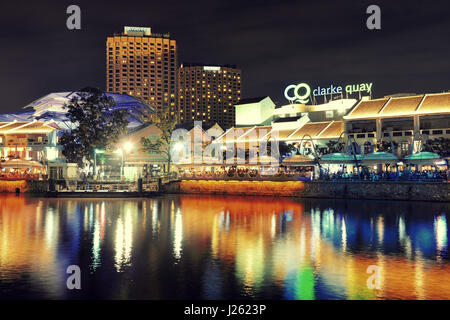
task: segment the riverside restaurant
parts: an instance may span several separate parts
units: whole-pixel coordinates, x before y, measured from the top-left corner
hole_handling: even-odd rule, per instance
[[[339,117],[326,121],[329,111],[324,106],[318,111],[311,112],[307,106],[292,103],[292,108],[297,114],[280,115],[275,107],[270,125],[267,119],[260,125],[231,127],[211,143],[225,152],[228,148],[235,151],[240,150],[247,154],[238,161],[226,161],[222,164],[209,165],[207,160],[202,163],[183,163],[180,167],[183,176],[209,176],[213,175],[217,178],[237,176],[250,172],[254,176],[264,172],[271,172],[276,176],[295,176],[302,180],[322,179],[331,180],[335,179],[392,180],[432,180],[447,181],[450,146],[450,93],[435,93],[410,96],[394,96],[371,100],[365,97],[357,102]],[[269,145],[279,143],[279,153],[274,162],[250,162],[249,154],[258,155],[262,144],[269,150]],[[258,103],[245,105],[248,110],[262,108]],[[282,152],[282,144],[289,149]],[[242,119],[237,118],[235,123],[242,123]]]

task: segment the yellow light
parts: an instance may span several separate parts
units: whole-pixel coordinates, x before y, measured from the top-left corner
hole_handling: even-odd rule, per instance
[[[125,142],[124,144],[124,148],[127,153],[128,153],[132,150],[133,146],[131,142]]]

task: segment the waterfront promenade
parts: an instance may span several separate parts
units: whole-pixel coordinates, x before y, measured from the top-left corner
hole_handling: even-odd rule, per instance
[[[129,198],[152,197],[167,194],[215,194],[249,196],[249,195],[305,198],[375,199],[391,200],[438,201],[450,201],[450,186],[445,175],[417,174],[406,174],[400,175],[384,174],[368,176],[340,175],[324,175],[319,179],[312,180],[310,176],[303,174],[281,173],[274,175],[265,175],[234,172],[236,173],[202,173],[170,175],[148,179],[139,179],[135,181],[103,181],[91,180],[71,181],[67,180],[61,181],[46,180],[42,181],[0,181],[0,188],[2,192],[28,193],[38,196],[51,197],[86,198]]]

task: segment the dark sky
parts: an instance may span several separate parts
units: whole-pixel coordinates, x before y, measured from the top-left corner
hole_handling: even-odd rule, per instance
[[[0,57],[1,71],[0,75],[1,113],[15,111],[34,100],[51,92],[75,90],[87,86],[105,87],[105,46],[106,36],[122,30],[124,25],[151,27],[154,33],[170,33],[179,46],[179,62],[204,62],[212,64],[237,64],[243,71],[243,98],[268,95],[280,103],[285,103],[282,93],[287,84],[305,82],[313,86],[343,85],[364,82],[373,82],[373,97],[402,92],[423,93],[450,90],[450,0],[416,1],[357,1],[325,0],[295,1],[213,0],[195,1],[175,0],[119,1],[46,1],[0,0],[0,32],[1,38]],[[70,32],[66,27],[66,7],[72,4],[80,5],[82,12],[82,30]],[[366,7],[374,3],[381,7],[382,29],[373,31],[366,29]]]

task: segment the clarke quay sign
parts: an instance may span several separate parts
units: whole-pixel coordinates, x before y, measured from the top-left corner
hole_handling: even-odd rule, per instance
[[[341,94],[345,91],[347,94],[351,94],[359,92],[365,92],[370,93],[372,88],[373,83],[350,84],[345,86],[336,86],[332,85],[326,88],[323,88],[319,86],[312,90],[308,84],[304,83],[301,83],[296,85],[292,84],[286,87],[284,94],[285,98],[291,102],[297,102],[305,104],[309,102],[311,94],[311,92],[313,96],[322,96],[336,94]]]

